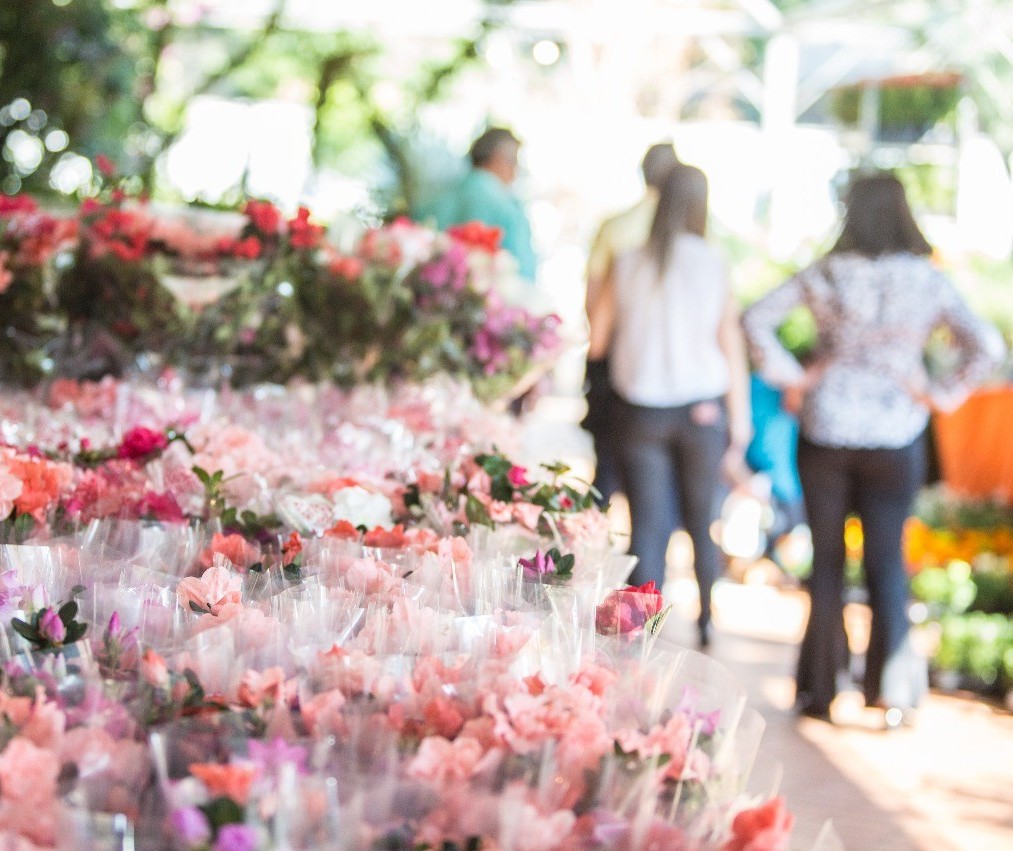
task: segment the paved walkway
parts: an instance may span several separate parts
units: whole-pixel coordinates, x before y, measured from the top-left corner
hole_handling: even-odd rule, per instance
[[[807,597],[796,589],[722,581],[715,590],[714,604],[717,632],[709,655],[727,666],[746,688],[752,704],[768,722],[748,789],[757,793],[781,792],[797,820],[791,851],[1011,851],[1013,847],[1013,715],[974,699],[931,694],[920,711],[914,727],[885,731],[881,713],[862,708],[860,694],[845,693],[834,703],[834,724],[794,717],[792,677],[798,642],[807,616]],[[584,475],[591,475],[590,442],[573,424],[579,417],[580,401],[549,399],[526,429],[525,444],[531,459],[564,459]],[[693,647],[695,587],[687,572],[676,569],[665,588],[666,596],[675,601],[676,611],[665,626],[665,637]],[[865,614],[856,606],[850,610],[852,631],[859,641]]]
[[[767,725],[749,788],[758,792],[779,788],[798,819],[792,849],[812,850],[829,819],[839,844],[821,844],[820,851],[1001,851],[1013,850],[1013,715],[976,700],[932,693],[919,712],[915,727],[885,731],[881,712],[864,709],[859,693],[844,693],[834,705],[835,725],[795,717],[790,708],[793,697],[792,675],[799,632],[807,610],[804,594],[723,582],[716,592],[715,617],[718,629],[710,655],[730,668],[750,694],[750,704],[764,715]],[[675,626],[688,642],[693,634],[692,620],[683,616]]]

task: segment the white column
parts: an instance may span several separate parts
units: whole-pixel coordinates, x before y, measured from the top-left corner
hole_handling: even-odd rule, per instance
[[[794,250],[797,237],[792,226],[793,219],[791,181],[798,178],[801,163],[795,162],[792,153],[792,132],[795,127],[799,68],[799,43],[794,37],[786,33],[780,33],[770,38],[765,50],[763,78],[764,87],[762,127],[769,179],[768,248],[775,257],[785,258]]]

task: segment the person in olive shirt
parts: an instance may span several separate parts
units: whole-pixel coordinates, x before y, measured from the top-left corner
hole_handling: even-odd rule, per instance
[[[435,211],[437,225],[442,231],[454,225],[475,221],[500,229],[502,234],[501,246],[517,259],[519,275],[528,282],[535,282],[537,260],[532,245],[530,224],[522,204],[511,188],[517,176],[520,141],[509,129],[492,126],[474,141],[468,153],[472,167],[460,182],[443,198]]]
[[[673,168],[679,161],[672,142],[653,144],[645,153],[641,165],[645,188],[644,194],[636,204],[602,222],[590,249],[587,264],[587,306],[595,303],[616,258],[621,254],[641,248],[646,244],[656,209],[659,189]],[[595,488],[600,495],[600,504],[605,507],[616,492],[624,491],[616,458],[614,428],[610,408],[610,393],[608,373],[608,356],[587,361],[584,386],[587,413],[580,425],[592,435],[596,459]]]

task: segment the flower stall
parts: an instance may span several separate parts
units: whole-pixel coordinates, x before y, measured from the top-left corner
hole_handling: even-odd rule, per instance
[[[786,849],[793,821],[782,800],[748,796],[746,782],[763,724],[731,677],[708,658],[659,638],[667,612],[655,587],[623,587],[631,563],[611,547],[605,517],[563,464],[528,470],[513,460],[515,428],[458,384],[351,389],[305,384],[283,392],[207,391],[164,376],[158,382],[64,379],[42,392],[9,392],[0,401],[0,606],[3,610],[3,737],[0,741],[0,836],[15,848],[91,848],[108,840],[138,848],[225,849],[303,848],[384,849]]]

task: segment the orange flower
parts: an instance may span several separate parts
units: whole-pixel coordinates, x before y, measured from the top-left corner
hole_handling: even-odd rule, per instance
[[[228,535],[216,532],[213,536],[210,546],[202,553],[200,560],[202,567],[209,568],[213,566],[215,554],[221,554],[241,571],[260,560],[260,552],[258,548],[248,543],[242,535],[233,533]]]
[[[388,530],[378,526],[366,533],[364,540],[365,546],[380,548],[398,549],[402,548],[406,545],[407,541],[403,525],[399,524]]]
[[[232,799],[241,806],[246,804],[253,783],[257,777],[257,767],[253,765],[233,764],[224,765],[213,763],[194,763],[189,766],[191,774],[202,782],[213,796],[224,796]]]
[[[343,540],[358,540],[361,532],[347,520],[340,520],[333,526],[324,533],[326,537],[331,537]]]

